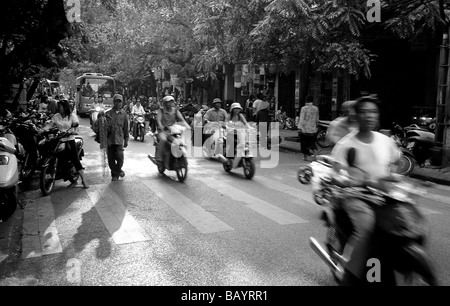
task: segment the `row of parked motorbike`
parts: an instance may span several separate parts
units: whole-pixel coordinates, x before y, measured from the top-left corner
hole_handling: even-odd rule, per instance
[[[42,128],[52,119],[45,113],[40,113],[31,108],[26,111],[21,111],[0,120],[0,222],[9,218],[14,212],[17,206],[18,200],[19,184],[25,186],[30,182],[36,171],[40,171],[40,189],[44,195],[50,195],[57,180],[69,181],[74,184],[78,181],[79,175],[65,152],[65,144],[62,140],[70,135],[76,134],[72,128],[64,132],[55,127],[44,132]],[[84,155],[83,140],[80,136],[75,136],[77,151],[80,161]]]

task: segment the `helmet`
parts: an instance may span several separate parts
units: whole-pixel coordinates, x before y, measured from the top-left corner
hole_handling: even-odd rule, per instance
[[[175,101],[174,97],[170,95],[168,95],[163,98],[163,102],[166,103],[171,101]]]
[[[241,111],[242,109],[242,108],[240,104],[241,103],[235,102],[234,104],[233,102],[230,108],[230,112],[231,111],[236,108],[240,109]]]

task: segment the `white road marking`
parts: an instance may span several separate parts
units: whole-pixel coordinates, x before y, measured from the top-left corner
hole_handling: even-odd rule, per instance
[[[105,226],[116,244],[122,244],[145,241],[150,240],[150,239],[146,232],[140,226],[137,222],[129,213],[119,197],[115,193],[111,188],[110,185],[102,184],[100,185],[95,185],[88,189],[87,193],[89,197]]]
[[[301,223],[309,222],[303,219],[298,216],[269,203],[251,195],[239,189],[229,185],[223,182],[211,177],[201,182],[216,190],[220,193],[230,197],[234,200],[240,202],[244,202],[247,206],[249,208],[274,221],[281,225]]]
[[[317,205],[312,198],[312,193],[310,192],[304,191],[299,188],[292,187],[288,185],[284,184],[281,183],[275,180],[264,177],[258,177],[254,180],[269,188],[271,188],[289,195],[300,200],[299,204],[300,204],[304,205],[306,201],[307,202],[312,204]],[[297,181],[299,185],[301,184]]]
[[[23,245],[22,254],[22,258],[27,258],[40,257],[45,255],[61,253],[62,249],[56,226],[53,206],[51,200],[51,196],[44,196],[36,199],[35,203],[30,203],[26,206],[24,216],[22,244]]]
[[[193,226],[198,229],[202,233],[211,233],[234,230],[234,229],[209,212],[207,212],[199,205],[195,203],[181,193],[179,191],[163,182],[156,180],[150,181],[142,181],[146,186],[168,205]]]

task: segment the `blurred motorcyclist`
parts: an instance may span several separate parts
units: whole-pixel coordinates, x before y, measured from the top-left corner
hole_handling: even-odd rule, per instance
[[[362,96],[355,101],[354,107],[359,128],[343,137],[335,146],[331,154],[337,162],[337,164],[347,168],[348,164],[347,155],[350,148],[354,148],[357,152],[351,169],[361,170],[365,177],[361,183],[370,186],[379,186],[380,179],[390,176],[390,165],[399,161],[402,153],[392,139],[380,133],[374,131],[377,127],[379,123],[379,109],[378,105],[380,102],[376,96],[371,95],[369,96]],[[344,284],[348,285],[357,284],[359,279],[363,279],[370,245],[370,239],[375,227],[375,214],[373,210],[367,203],[355,198],[348,198],[342,203],[343,207],[348,214],[354,228],[353,234],[349,238],[341,258],[341,263],[344,267],[344,274],[340,276]],[[341,166],[336,166],[336,170],[340,170]],[[349,184],[360,183],[350,181]],[[351,174],[350,177],[356,177]]]
[[[178,109],[175,104],[175,100],[173,96],[168,95],[163,98],[163,107],[159,109],[156,120],[157,120],[158,132],[157,136],[159,141],[156,160],[162,163],[165,155],[171,153],[170,148],[170,143],[177,141],[170,134],[170,127],[177,123],[177,121],[181,122],[188,130],[190,127],[187,123]]]
[[[355,101],[347,101],[341,104],[341,110],[342,116],[341,116],[330,122],[330,124],[327,130],[327,138],[331,141],[333,145],[335,144],[346,135],[351,132],[357,129],[357,125],[356,116],[353,105],[354,105]]]

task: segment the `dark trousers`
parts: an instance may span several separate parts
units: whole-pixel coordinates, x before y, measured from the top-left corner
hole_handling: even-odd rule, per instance
[[[301,133],[300,137],[301,153],[302,153],[309,156],[312,155],[312,151],[317,149],[316,144],[316,137],[317,137],[316,133]]]
[[[124,150],[123,145],[109,145],[107,151],[108,163],[111,170],[111,176],[114,177],[119,177],[120,174],[122,170],[122,168],[124,161]]]

